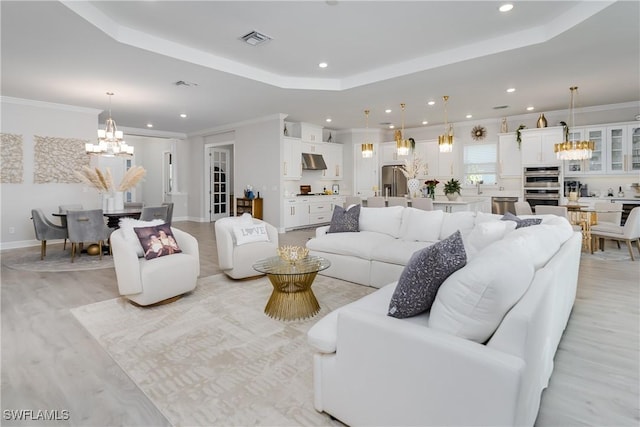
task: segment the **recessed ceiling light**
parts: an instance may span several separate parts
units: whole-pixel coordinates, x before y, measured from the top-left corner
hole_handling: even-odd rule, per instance
[[[508,93],[512,93],[516,91],[516,89],[514,88],[509,88],[505,91]]]
[[[392,123],[390,126],[389,124],[389,129],[394,129],[395,127]]]
[[[505,12],[511,11],[513,8],[514,7],[513,4],[509,3],[505,3],[499,7],[499,11],[504,13]]]
[[[533,106],[530,106],[526,108],[527,111],[531,111],[535,109]]]
[[[435,101],[431,100],[433,101],[429,101],[427,104],[431,106],[435,105]]]
[[[391,109],[387,109],[386,108],[385,113],[390,113],[393,111]]]
[[[468,119],[472,118],[473,116],[471,114],[467,114],[465,117]]]
[[[326,118],[326,120],[325,121],[329,123],[333,121],[332,120],[331,118]]]
[[[426,121],[422,121],[423,126],[424,125],[427,125],[428,123],[428,121],[424,120]]]
[[[187,114],[183,113],[181,113],[180,116],[182,118],[186,118],[187,116]]]
[[[151,128],[153,127],[153,124],[151,123],[147,123],[146,127]]]
[[[326,62],[322,62],[317,65],[321,68],[327,68],[328,66],[328,64]]]

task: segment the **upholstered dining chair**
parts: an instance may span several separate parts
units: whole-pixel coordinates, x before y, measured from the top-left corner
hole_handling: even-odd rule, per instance
[[[569,220],[567,207],[561,206],[555,206],[539,205],[535,207],[535,215],[544,215],[546,214],[560,216],[565,218]],[[577,224],[572,224],[573,231],[582,231],[583,229],[581,225]]]
[[[352,205],[362,204],[362,200],[361,197],[357,196],[346,196],[345,198],[345,202],[344,207],[345,209]]]
[[[407,198],[403,197],[389,197],[388,200],[388,206],[401,206],[406,207],[408,206],[408,202]]]
[[[411,202],[412,207],[418,209],[430,211],[434,209],[433,204],[433,200],[430,198],[414,198]]]
[[[139,219],[143,221],[148,221],[156,219],[162,219],[167,223],[168,206],[146,206],[142,208],[142,211]]]
[[[46,255],[46,246],[47,240],[56,239],[65,239],[65,243],[68,236],[67,227],[58,225],[48,220],[41,209],[32,209],[31,212],[36,238],[37,240],[41,241],[41,260],[43,260]]]
[[[144,207],[144,203],[142,202],[124,202],[124,208],[127,209],[133,209],[133,208],[137,209],[141,209]]]
[[[620,241],[625,241],[632,261],[635,260],[633,252],[632,242],[636,242],[639,251],[640,253],[640,206],[632,209],[626,221],[624,226],[608,223],[599,223],[591,227],[591,234],[592,240],[591,251],[593,254],[593,248],[598,241],[600,250],[604,251],[604,239],[610,239]]]
[[[375,196],[377,197],[368,197],[367,200],[367,207],[385,207],[385,198],[380,196]]]
[[[605,223],[620,226],[622,217],[623,205],[622,203],[614,202],[615,203],[605,202],[596,202],[594,205],[597,215],[597,223],[601,224]]]
[[[67,211],[67,221],[68,237],[71,244],[71,262],[74,262],[75,256],[77,251],[79,257],[82,249],[81,245],[85,242],[96,242],[99,246],[99,255],[102,260],[102,247],[108,239],[111,231],[106,225],[102,209],[95,209],[93,210],[73,210]]]
[[[173,213],[174,203],[172,202],[164,202],[163,201],[162,206],[167,206],[167,213],[165,221],[167,224],[171,224],[172,222]]]
[[[520,202],[521,201],[513,203],[515,207],[516,213],[516,215],[532,215],[533,213],[530,205],[528,202],[524,201]]]
[[[62,214],[66,214],[68,210],[80,210],[84,209],[82,204],[67,204],[65,205],[59,205],[59,213]],[[66,228],[67,226],[67,220],[66,215],[60,217],[61,225]],[[66,250],[66,246],[67,238],[65,238],[64,242],[63,249]]]

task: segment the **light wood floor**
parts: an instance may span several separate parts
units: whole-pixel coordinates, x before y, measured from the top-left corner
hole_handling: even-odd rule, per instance
[[[1,406],[3,411],[23,409],[42,410],[69,410],[70,420],[54,422],[18,422],[2,419],[2,425],[150,426],[168,425],[167,421],[148,399],[73,317],[68,309],[118,296],[114,270],[110,269],[64,273],[39,273],[14,270],[1,266],[1,301],[2,341]],[[601,261],[585,255],[582,260],[577,301],[556,357],[554,372],[548,388],[543,395],[537,426],[636,426],[640,424],[639,397],[640,369],[639,354],[640,261]],[[177,222],[175,226],[195,235],[199,240],[201,260],[201,277],[219,273],[213,227],[210,223]],[[302,244],[315,233],[311,229],[282,234],[280,244]],[[48,251],[62,250],[62,245],[51,245]],[[38,252],[40,247],[13,250]],[[607,250],[617,250],[613,244]]]

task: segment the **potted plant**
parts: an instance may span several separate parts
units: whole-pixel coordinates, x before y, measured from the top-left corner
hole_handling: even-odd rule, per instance
[[[460,196],[461,186],[460,182],[456,179],[452,178],[444,184],[444,193],[450,201],[456,200]]]

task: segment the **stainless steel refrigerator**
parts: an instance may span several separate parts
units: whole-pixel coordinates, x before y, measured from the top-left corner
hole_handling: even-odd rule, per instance
[[[392,197],[399,196],[403,196],[408,193],[407,184],[407,180],[403,173],[402,174],[401,166],[389,165],[382,167],[381,179],[382,189],[382,195]]]

